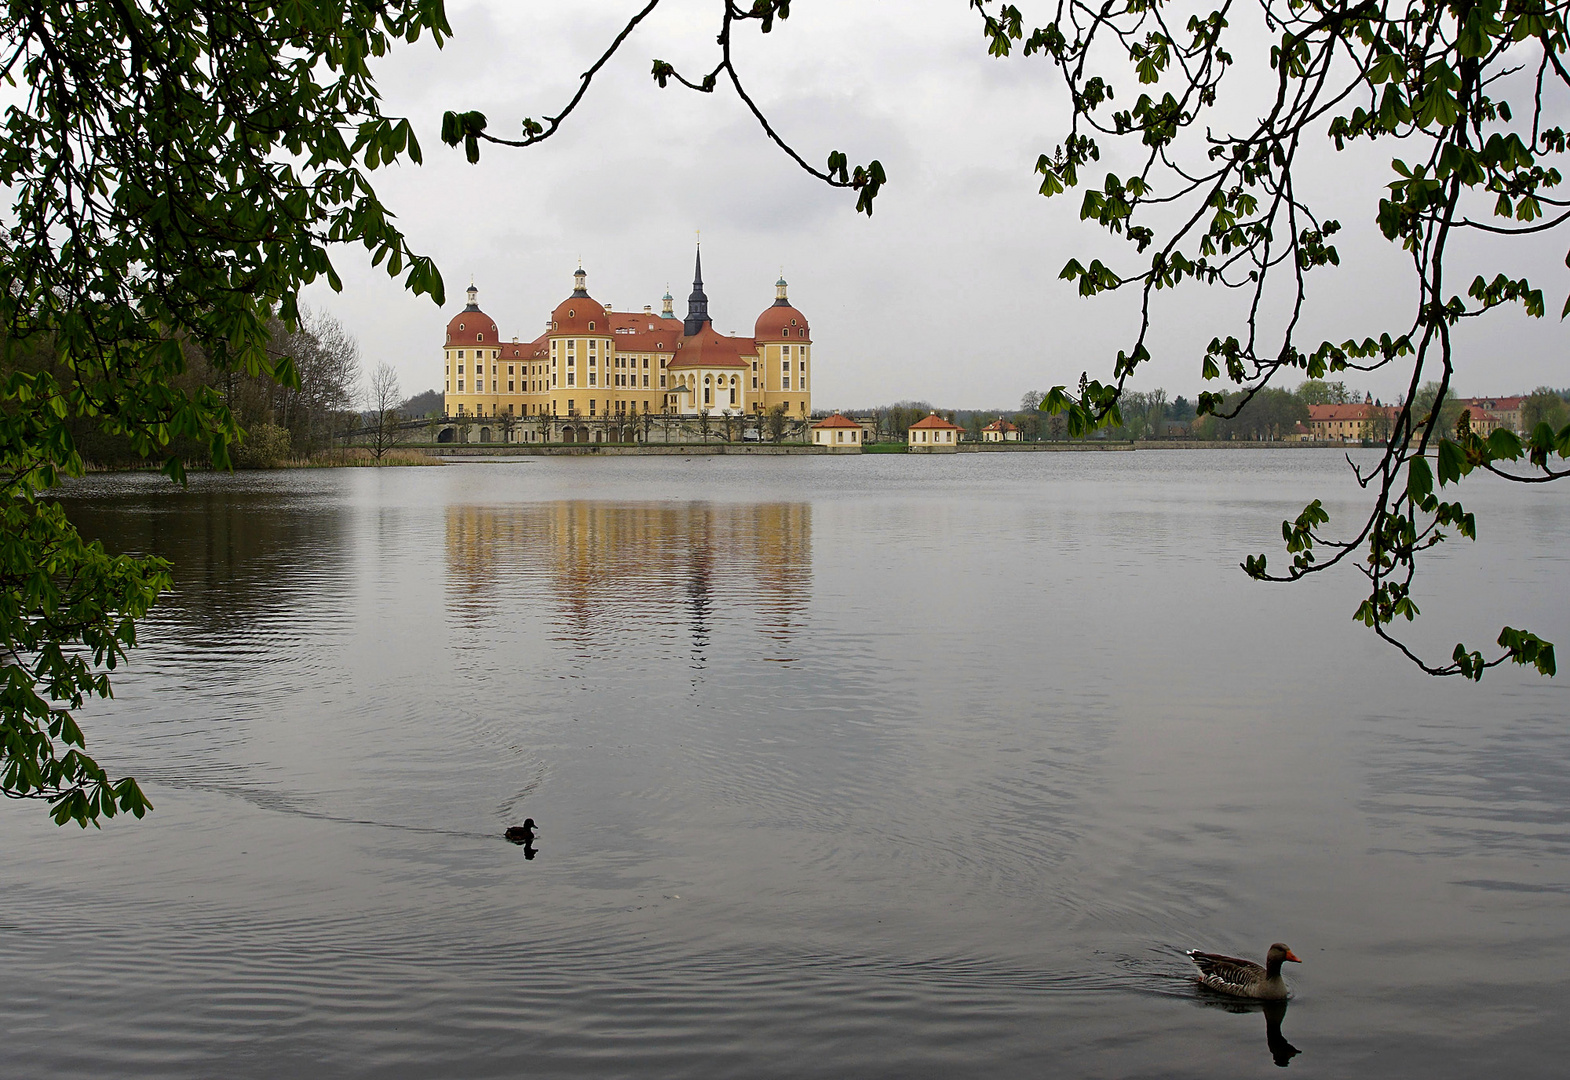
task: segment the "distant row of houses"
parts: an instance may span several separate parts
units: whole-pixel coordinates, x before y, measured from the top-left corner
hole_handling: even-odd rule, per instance
[[[875,439],[877,430],[872,420],[855,420],[836,413],[811,425],[811,440],[813,444],[850,452],[859,451],[862,445]],[[944,452],[957,450],[965,430],[933,413],[910,426],[907,431],[907,450],[914,452]],[[1017,427],[1000,419],[984,429],[983,434],[987,441],[1001,441],[1012,431],[1011,442],[1018,439]]]
[[[1388,438],[1400,412],[1400,406],[1386,405],[1369,395],[1361,402],[1309,406],[1309,420],[1297,423],[1289,438],[1306,441],[1381,442]],[[1456,399],[1468,413],[1471,431],[1485,437],[1498,428],[1521,431],[1523,396]],[[811,425],[811,443],[839,450],[858,451],[863,445],[877,440],[876,422],[870,418],[855,419],[836,413]],[[956,449],[965,437],[964,429],[934,413],[907,428],[907,450],[919,452],[943,452]],[[1022,438],[1018,426],[1001,417],[980,430],[983,442],[1017,442]]]
[[[1382,404],[1370,395],[1361,403],[1310,405],[1308,422],[1297,424],[1293,434],[1297,439],[1316,441],[1383,441],[1388,438],[1401,411],[1400,406]],[[1468,412],[1470,429],[1484,438],[1500,427],[1519,432],[1522,426],[1522,396],[1465,398],[1456,399],[1461,408]]]

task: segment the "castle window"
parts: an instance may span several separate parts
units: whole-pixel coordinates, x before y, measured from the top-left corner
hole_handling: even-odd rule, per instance
[[[515,381],[510,378],[508,382],[509,388],[509,392],[515,392]]]
[[[464,324],[460,322],[458,328],[461,332],[464,328]]]
[[[591,331],[595,329],[595,321],[590,321],[587,328]]]
[[[459,377],[458,382],[458,391],[463,393],[465,385],[465,380]]]
[[[477,334],[476,339],[477,342],[483,342],[483,334]]]
[[[462,351],[461,349],[457,351],[457,355],[458,359],[462,360],[465,354],[463,349]]]
[[[569,318],[575,317],[575,310],[569,308],[568,314]]]
[[[591,370],[589,373],[589,378],[588,385],[593,386],[597,385],[597,372]]]
[[[464,373],[465,369],[465,365],[460,362],[457,366],[457,370],[460,375]]]
[[[796,325],[797,321],[794,317],[791,321],[791,325]]]
[[[509,364],[508,369],[509,376],[515,375],[515,365]]]
[[[649,388],[650,384],[650,376],[646,372],[642,377],[642,384],[643,388]]]
[[[567,386],[571,387],[575,385],[575,372],[570,369],[567,373]]]

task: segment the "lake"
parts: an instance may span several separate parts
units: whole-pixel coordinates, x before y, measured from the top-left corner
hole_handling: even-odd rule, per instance
[[[1349,524],[1362,496],[1338,451],[1244,450],[822,458],[542,458],[410,468],[197,475],[185,491],[150,475],[91,476],[70,486],[72,517],[109,547],[172,558],[178,585],[149,618],[115,695],[77,713],[101,764],[138,777],[156,808],[147,819],[59,829],[33,803],[0,804],[0,995],[8,1073],[52,1077],[1265,1076],[1284,1063],[1301,1076],[1559,1076],[1570,1048],[1570,680],[1496,668],[1478,685],[1426,677],[1351,620],[1362,580],[1349,571],[1290,586],[1249,583],[1237,565],[1254,552],[1281,564],[1280,522],[1316,496]],[[1419,580],[1415,642],[1443,658],[1459,638],[1483,648],[1507,621],[1569,646],[1570,493],[1469,480],[1461,493],[1480,518],[1480,541],[1446,543]],[[1222,1003],[1195,990],[1186,947],[1258,957],[1277,939],[1299,954],[1286,1011]],[[532,858],[500,834],[528,816],[539,824]]]

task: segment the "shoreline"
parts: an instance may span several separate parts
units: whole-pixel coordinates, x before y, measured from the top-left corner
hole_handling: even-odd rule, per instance
[[[875,456],[891,454],[930,456],[932,451],[910,451],[900,444],[870,444],[856,450],[809,444],[712,443],[705,444],[431,444],[396,447],[381,462],[367,455],[346,460],[321,459],[284,461],[267,466],[231,470],[235,472],[260,472],[303,469],[410,467],[439,466],[477,460],[543,457],[708,456]],[[939,454],[1087,453],[1210,450],[1343,450],[1377,448],[1336,441],[1230,441],[1166,440],[1156,441],[1001,443],[965,443]],[[103,465],[88,463],[86,473],[159,472],[160,465]],[[209,464],[188,463],[188,471],[212,471]]]

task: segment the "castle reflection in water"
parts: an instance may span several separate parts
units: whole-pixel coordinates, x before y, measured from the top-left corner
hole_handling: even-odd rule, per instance
[[[558,638],[595,652],[619,636],[682,627],[699,657],[707,645],[716,611],[727,609],[779,644],[787,644],[802,626],[811,591],[811,504],[803,503],[620,502],[573,500],[516,506],[449,506],[446,525],[449,606],[460,620],[549,611]]]

